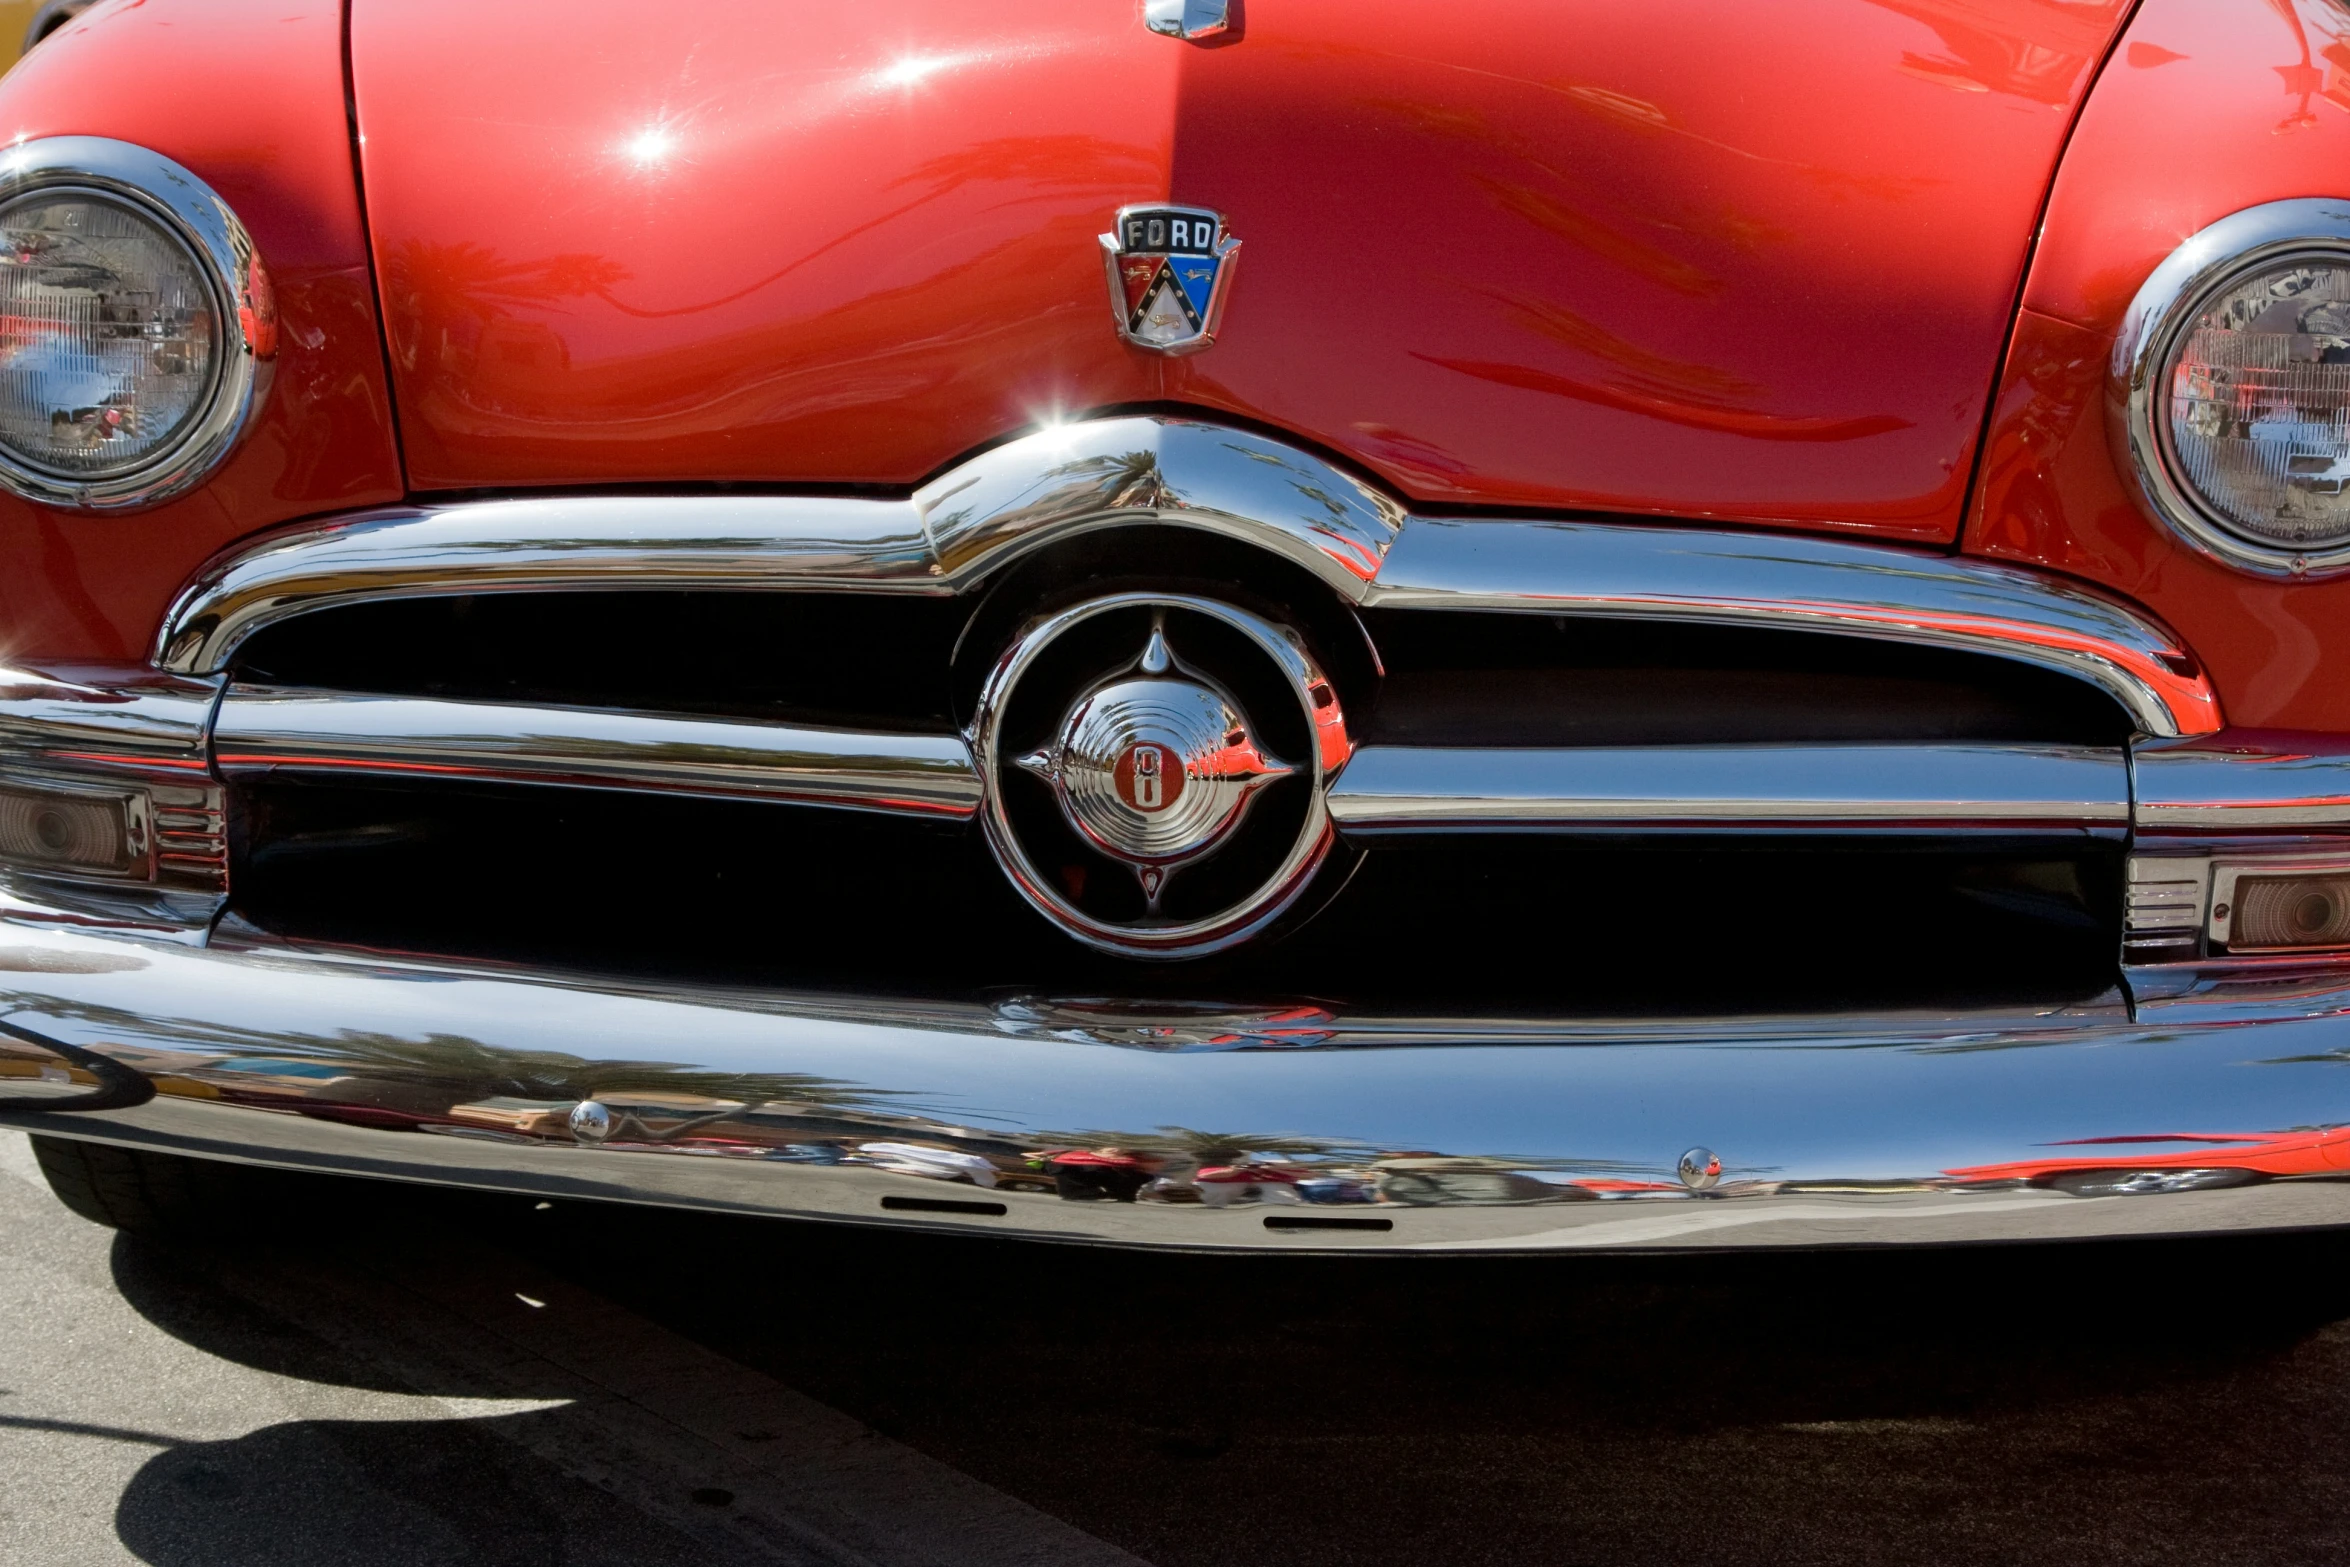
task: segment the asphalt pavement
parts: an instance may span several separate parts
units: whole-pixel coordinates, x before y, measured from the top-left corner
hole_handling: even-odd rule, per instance
[[[1451,1564],[2340,1563],[2350,1552],[2350,1248],[2334,1237],[1697,1260],[1144,1256],[311,1181],[288,1184],[226,1237],[172,1247],[115,1235],[71,1216],[45,1192],[22,1137],[0,1132],[0,1563],[650,1565],[778,1562],[1055,1567],[1447,1567]]]

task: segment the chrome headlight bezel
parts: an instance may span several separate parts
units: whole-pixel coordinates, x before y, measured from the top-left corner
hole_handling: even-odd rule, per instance
[[[170,443],[127,472],[94,478],[64,475],[29,464],[0,446],[0,487],[37,504],[82,512],[123,512],[149,508],[187,492],[211,474],[249,431],[266,396],[277,347],[275,304],[269,278],[250,236],[229,206],[198,177],[169,158],[133,144],[99,137],[68,136],[27,141],[0,151],[0,206],[36,192],[83,193],[123,204],[180,239],[200,265],[219,323],[217,364],[205,402]]]

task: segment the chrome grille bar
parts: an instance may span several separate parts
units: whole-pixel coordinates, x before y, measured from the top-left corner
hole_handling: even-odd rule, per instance
[[[1528,832],[1762,831],[1784,833],[2062,834],[2122,838],[2131,822],[2127,769],[2121,751],[2046,745],[1923,744],[1915,745],[1745,745],[1533,750],[1364,747],[1335,782],[1328,808],[1342,831],[1354,837],[1453,831]]]
[[[2181,641],[2142,613],[2085,585],[2007,565],[1855,540],[1672,525],[1419,517],[1354,475],[1304,451],[1245,431],[1169,417],[1124,417],[1048,429],[971,458],[906,498],[621,495],[500,499],[398,508],[314,524],[242,544],[210,563],[176,600],[158,634],[155,663],[183,675],[223,673],[245,638],[286,619],[323,608],[390,598],[480,593],[674,589],[946,594],[962,591],[1029,551],[1092,529],[1167,525],[1233,537],[1311,571],[1344,601],[1375,608],[1516,612],[1766,626],[1944,647],[2056,669],[2101,687],[2152,737],[2212,734],[2224,725],[2216,695]]]
[[[981,787],[959,736],[864,733],[629,711],[361,695],[236,684],[223,698],[213,737],[216,766],[232,780],[276,772],[485,781],[765,800],[923,816],[967,819],[977,807]]]
[[[2258,732],[2203,741],[2137,747],[2134,757],[2140,831],[2170,834],[2269,832],[2340,834],[2350,831],[2350,743],[2340,736]]]
[[[1995,563],[1794,534],[1769,535],[1652,525],[1414,518],[1388,553],[1368,602],[1377,607],[1512,612],[1775,627],[1971,651],[2064,672],[2104,689],[2149,736],[2202,735],[2223,727],[2217,696],[2182,643],[2136,611],[2083,585]]]
[[[1679,831],[2125,834],[2130,818],[2126,765],[2119,750],[2023,745],[1928,744],[1592,748],[1541,750],[1363,747],[1336,781],[1329,806],[1342,831],[1356,837],[1441,831]],[[767,800],[961,819],[976,810],[982,788],[960,737],[859,733],[626,711],[367,695],[236,685],[224,697],[214,733],[215,763],[232,780],[276,772],[488,781]]]

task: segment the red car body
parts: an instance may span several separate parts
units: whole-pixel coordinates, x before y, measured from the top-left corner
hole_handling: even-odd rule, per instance
[[[1041,429],[1126,416],[1197,421],[1305,453],[1398,517],[1717,531],[1881,546],[1892,567],[1993,563],[2149,627],[2150,664],[2218,713],[2199,756],[2337,762],[2350,743],[2350,578],[2238,572],[2150,518],[2112,431],[2113,350],[2140,289],[2190,236],[2246,208],[2350,188],[2350,14],[2326,0],[1797,0],[1740,8],[1673,0],[1628,7],[1494,0],[1440,7],[1259,0],[1222,36],[1170,40],[1120,0],[1038,0],[1013,8],[908,0],[828,7],[717,0],[661,16],[603,0],[104,0],[0,79],[0,128],[14,144],[81,135],[137,144],[184,166],[235,210],[266,263],[278,312],[275,380],[244,441],[202,485],[152,508],[94,517],[0,493],[0,653],[29,669],[140,665],[208,562],[379,509],[529,497],[908,497]],[[1208,203],[1245,245],[1211,353],[1154,355],[1110,329],[1096,235],[1131,203]],[[1888,1173],[1978,1184],[2076,1171],[2236,1164],[2275,1177],[2335,1173],[2337,1133],[2258,1130],[2151,1155],[2072,1151]],[[1680,1193],[1669,1147],[1645,1165],[1543,1166],[1588,1190]],[[2338,796],[2310,786],[2290,846],[2339,851]],[[1113,1129],[1080,1123],[1018,1130],[1031,1146],[1092,1146]],[[1208,1022],[1199,1051],[1270,1049],[1263,1029]],[[533,1090],[534,1136],[559,1141],[565,1093]],[[1313,1008],[1299,1057],[1357,1038]],[[2183,977],[2162,1002],[2215,1018],[2213,994]],[[1725,1166],[1701,1145],[1679,1179],[1702,1192]],[[2185,844],[2231,801],[2175,818]],[[1409,1019],[1370,1042],[1436,1037]]]

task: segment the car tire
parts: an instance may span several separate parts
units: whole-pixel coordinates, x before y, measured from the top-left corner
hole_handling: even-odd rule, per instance
[[[80,1140],[36,1135],[30,1139],[38,1166],[55,1196],[73,1213],[92,1222],[131,1234],[188,1236],[225,1227],[234,1214],[250,1214],[255,1185],[272,1179],[272,1173],[228,1164]]]

